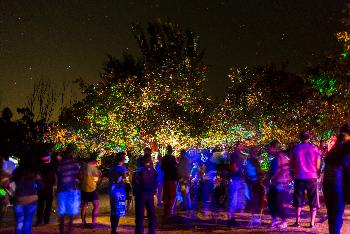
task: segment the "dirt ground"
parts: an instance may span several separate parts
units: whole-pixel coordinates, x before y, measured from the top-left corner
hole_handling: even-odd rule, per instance
[[[309,216],[307,208],[302,214],[302,228],[289,227],[282,231],[278,229],[269,229],[270,217],[267,213],[262,216],[262,227],[249,228],[250,214],[244,213],[237,214],[237,220],[241,227],[229,228],[226,224],[226,215],[224,211],[220,211],[213,213],[209,217],[205,218],[202,213],[192,216],[179,211],[171,222],[164,223],[162,219],[162,209],[157,209],[157,233],[205,233],[292,233],[328,233],[328,228],[325,208],[320,210],[317,217],[317,228],[313,229],[307,228],[309,221]],[[81,225],[81,221],[78,217],[75,221],[75,228],[74,233],[95,234],[110,233],[110,226],[107,197],[100,197],[100,214],[97,227],[93,228],[85,228]],[[134,233],[134,214],[132,208],[126,217],[121,218],[117,233]],[[54,234],[59,233],[58,228],[56,215],[54,214],[50,224],[33,228],[33,234]],[[4,221],[0,230],[0,234],[7,234],[14,233],[14,223],[12,210],[9,208]],[[348,207],[344,216],[344,223],[342,233],[350,233],[350,207]],[[291,226],[294,222],[294,214],[291,208],[288,222]],[[147,219],[145,219],[145,233],[147,233]]]

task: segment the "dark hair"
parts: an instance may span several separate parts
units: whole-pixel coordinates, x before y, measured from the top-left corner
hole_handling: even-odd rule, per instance
[[[306,131],[302,131],[301,133],[300,131],[299,138],[302,142],[303,141],[308,140],[310,138],[310,134]]]
[[[147,147],[145,147],[144,150],[144,155],[151,155],[152,153],[152,152],[151,148]]]
[[[20,160],[18,168],[16,170],[16,175],[13,177],[17,179],[23,177],[27,178],[32,179],[37,175],[39,171],[38,166],[38,157],[36,157],[36,153],[34,149],[32,149],[32,148],[25,151]]]
[[[92,162],[97,160],[98,154],[97,152],[93,152],[91,153],[90,154],[90,155],[87,161],[88,162]]]
[[[278,147],[279,145],[279,141],[275,139],[271,141],[268,145],[268,147]]]
[[[72,157],[74,152],[76,151],[76,147],[75,144],[71,143],[69,143],[66,147],[65,152],[64,150],[63,157],[65,157],[63,158]]]
[[[116,157],[116,163],[119,163],[125,161],[125,157],[126,153],[123,151],[119,152],[118,152],[115,157]]]
[[[173,151],[173,149],[171,145],[168,145],[166,148],[167,153],[172,153]]]

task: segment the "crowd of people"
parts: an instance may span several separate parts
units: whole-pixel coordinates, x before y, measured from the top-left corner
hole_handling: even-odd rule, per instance
[[[288,225],[287,218],[290,213],[288,209],[292,204],[295,209],[295,227],[301,227],[301,211],[306,203],[310,209],[309,228],[316,228],[316,213],[320,206],[319,196],[321,171],[324,171],[323,180],[323,190],[327,212],[330,233],[340,234],[345,204],[349,203],[350,181],[350,129],[346,124],[341,129],[334,147],[327,153],[309,142],[311,135],[307,132],[300,132],[300,142],[284,150],[276,139],[264,146],[269,156],[269,170],[262,170],[259,155],[262,151],[254,147],[247,147],[241,142],[237,142],[231,150],[210,149],[207,157],[203,154],[191,155],[190,151],[180,150],[177,158],[171,145],[167,146],[164,155],[145,147],[143,154],[136,160],[136,171],[127,171],[125,164],[126,152],[120,152],[114,155],[115,162],[104,175],[97,166],[96,154],[92,154],[83,163],[75,157],[77,148],[70,143],[61,154],[53,158],[48,149],[38,162],[36,152],[29,150],[20,161],[18,167],[9,171],[1,164],[1,187],[7,194],[13,204],[17,234],[31,233],[33,219],[36,212],[36,225],[49,224],[52,206],[55,195],[57,202],[57,211],[60,233],[73,233],[73,219],[80,213],[82,224],[88,227],[96,227],[99,207],[98,186],[103,176],[108,177],[109,185],[111,234],[117,233],[120,218],[126,215],[133,200],[135,207],[135,233],[144,233],[144,219],[147,214],[149,234],[155,233],[157,221],[156,206],[163,210],[164,214],[159,221],[166,223],[174,222],[175,213],[179,210],[183,211],[187,221],[198,218],[198,213],[202,212],[205,217],[216,220],[218,211],[227,211],[227,226],[236,227],[241,225],[236,218],[236,213],[248,210],[251,214],[250,227],[260,226],[262,215],[266,206],[271,216],[270,228],[286,229]],[[86,212],[88,203],[92,203],[92,222],[88,225]],[[1,196],[3,206],[6,196]]]

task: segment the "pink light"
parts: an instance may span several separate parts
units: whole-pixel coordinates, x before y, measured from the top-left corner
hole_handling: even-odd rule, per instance
[[[329,152],[334,146],[337,140],[337,136],[333,135],[332,135],[329,140],[327,144],[327,152]]]

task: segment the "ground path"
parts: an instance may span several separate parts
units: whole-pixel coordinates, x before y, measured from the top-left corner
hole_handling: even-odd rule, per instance
[[[217,212],[212,215],[216,218],[204,218],[201,213],[191,219],[185,218],[185,214],[182,212],[177,212],[177,215],[171,223],[162,223],[162,209],[157,209],[158,224],[157,233],[175,233],[173,234],[182,233],[186,234],[199,233],[256,233],[281,233],[281,230],[277,229],[269,229],[270,217],[268,214],[264,214],[262,226],[258,228],[249,228],[248,226],[250,218],[250,214],[245,213],[237,214],[238,220],[240,224],[240,228],[230,228],[226,226],[226,216],[225,212]],[[84,228],[80,223],[80,219],[75,220],[75,229],[74,233],[79,234],[106,234],[110,233],[110,224],[106,202],[102,201],[100,215],[98,219],[98,225],[94,229],[88,228]],[[282,233],[328,233],[328,228],[325,209],[321,209],[317,218],[317,229],[311,229],[307,228],[309,221],[308,211],[303,213],[303,217],[302,228],[289,227]],[[121,218],[120,225],[118,229],[119,233],[134,233],[134,216],[132,211],[125,217]],[[51,224],[33,228],[33,234],[58,234],[57,218],[53,215]],[[0,231],[1,234],[10,234],[14,233],[14,227],[13,215],[11,211],[9,211]],[[344,216],[344,224],[342,233],[346,234],[350,233],[350,207],[348,207]],[[291,216],[288,220],[289,225],[293,224],[294,220],[292,212]],[[147,218],[145,221],[145,226],[147,226]],[[147,233],[147,228],[145,228],[145,233]]]

